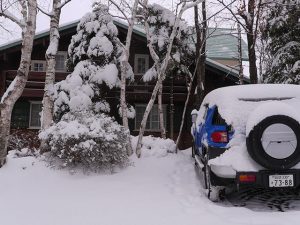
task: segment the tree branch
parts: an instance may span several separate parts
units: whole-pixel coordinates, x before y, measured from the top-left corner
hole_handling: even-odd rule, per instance
[[[131,24],[130,20],[124,11],[120,6],[120,4],[118,4],[113,0],[109,0],[110,3],[113,4],[124,17],[127,21],[130,26],[130,22]]]
[[[3,9],[2,7],[2,3],[1,5],[0,12],[0,16],[4,17],[5,18],[10,20],[15,23],[23,29],[24,28],[26,24],[25,24],[24,20],[22,20],[13,15],[12,13],[7,10],[9,9]]]
[[[40,7],[39,6],[37,7],[39,11],[40,11],[44,14],[50,17],[54,16],[53,15],[51,12],[47,12]]]
[[[61,9],[62,8],[72,0],[66,0],[62,3],[61,4],[59,7]]]

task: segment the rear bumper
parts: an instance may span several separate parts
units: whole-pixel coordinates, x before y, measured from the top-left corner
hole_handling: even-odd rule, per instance
[[[254,186],[266,188],[270,188],[269,185],[269,176],[272,175],[293,175],[294,179],[294,186],[292,187],[287,187],[290,188],[295,188],[299,186],[300,186],[300,169],[292,169],[288,170],[280,171],[267,170],[263,170],[256,172],[237,172],[235,181],[238,186]],[[255,175],[256,179],[255,182],[240,182],[239,177],[241,175]]]
[[[300,169],[291,169],[282,171],[266,170],[262,170],[255,172],[248,171],[238,172],[234,171],[231,167],[221,166],[210,165],[211,169],[211,174],[210,176],[212,185],[219,186],[226,186],[232,184],[237,186],[238,187],[248,187],[252,186],[255,187],[270,188],[269,185],[269,176],[272,175],[293,175],[294,180],[294,184],[293,187],[287,187],[290,188],[295,188],[300,186]],[[239,179],[240,175],[254,175],[255,177],[255,181],[247,182],[243,181],[242,183]]]

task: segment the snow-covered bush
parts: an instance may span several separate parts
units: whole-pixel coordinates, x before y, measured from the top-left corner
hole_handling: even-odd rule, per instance
[[[9,138],[8,146],[8,150],[20,150],[24,148],[28,148],[29,149],[34,150],[39,147],[40,143],[38,138],[38,134],[37,131],[29,130],[23,130],[15,129],[17,130],[12,129]]]
[[[87,14],[82,18],[77,27],[77,32],[72,38],[68,51],[68,68],[73,71],[66,79],[56,84],[55,89],[54,118],[57,123],[66,112],[78,112],[84,110],[92,110],[96,113],[100,112],[109,113],[110,107],[105,98],[110,90],[120,86],[120,59],[123,49],[120,41],[117,36],[118,32],[117,28],[114,24],[111,16],[108,11],[108,7],[100,4],[95,4],[92,12]],[[127,78],[133,78],[133,73],[131,67],[128,67]]]
[[[159,157],[163,157],[167,155],[169,153],[174,153],[176,149],[176,145],[174,141],[170,139],[165,139],[158,137],[154,137],[150,135],[151,136],[147,136],[143,137],[142,144],[142,150],[141,148],[142,153],[142,157],[153,157],[151,156]],[[135,147],[137,143],[138,139],[138,136],[134,136],[131,138],[132,146],[134,146]]]
[[[157,55],[159,56],[160,60],[163,60],[166,53],[169,44],[172,31],[175,24],[176,16],[173,12],[163,7],[158,4],[149,4],[147,10],[145,17],[149,26],[149,30],[151,39],[150,42],[153,46]],[[188,25],[185,20],[181,20],[179,24],[179,34],[175,37],[171,53],[171,59],[168,63],[168,73],[173,73],[179,71],[186,73],[186,68],[193,64],[195,57],[195,44],[192,37],[193,30]],[[144,81],[149,81],[157,76],[154,66],[148,70],[144,76]]]
[[[110,169],[116,166],[124,166],[128,160],[126,152],[126,138],[128,134],[126,133],[124,128],[116,122],[110,117],[102,113],[96,114],[90,111],[75,112],[70,112],[63,115],[60,121],[41,133],[39,134],[40,138],[46,140],[51,149],[50,154],[63,160],[64,166],[81,166],[86,169],[96,170],[99,169]]]

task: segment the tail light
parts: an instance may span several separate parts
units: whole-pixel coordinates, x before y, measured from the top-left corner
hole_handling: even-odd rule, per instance
[[[241,174],[243,175],[239,175],[239,180],[241,183],[245,183],[254,182],[256,181],[256,175],[252,174]]]
[[[227,131],[215,131],[217,132],[213,132],[211,135],[211,138],[213,142],[220,143],[227,143],[228,141],[228,135]]]

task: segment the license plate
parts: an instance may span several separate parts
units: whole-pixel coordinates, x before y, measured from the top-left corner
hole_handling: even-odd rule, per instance
[[[269,187],[293,187],[294,185],[294,179],[293,175],[269,175]]]

